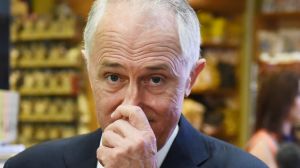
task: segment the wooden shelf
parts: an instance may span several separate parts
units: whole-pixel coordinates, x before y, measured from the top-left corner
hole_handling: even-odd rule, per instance
[[[188,0],[193,9],[197,11],[208,11],[219,14],[234,14],[243,13],[245,9],[245,1],[241,0]]]
[[[77,69],[81,68],[80,63],[74,63],[66,61],[58,61],[54,63],[48,63],[50,62],[46,60],[44,61],[40,61],[40,63],[37,63],[34,61],[29,62],[31,61],[17,63],[17,65],[11,66],[12,68],[17,69],[47,69],[52,68],[59,69],[70,68]]]
[[[238,93],[238,91],[234,89],[219,89],[217,90],[212,90],[200,92],[199,93],[197,92],[198,93],[192,92],[191,94],[192,98],[194,96],[201,96],[201,95],[205,96],[220,97],[229,97],[234,95]]]
[[[274,21],[279,20],[298,20],[299,22],[300,16],[300,11],[298,12],[278,12],[268,13],[264,13],[260,14],[260,16],[259,17],[264,20]]]
[[[77,93],[68,91],[52,91],[48,90],[48,91],[45,90],[41,92],[39,90],[39,92],[35,90],[36,91],[32,90],[30,91],[20,91],[20,95],[23,96],[77,96]]]
[[[24,123],[71,123],[75,121],[74,117],[72,116],[61,116],[57,115],[55,116],[43,115],[45,116],[29,115],[31,116],[20,115],[18,120]]]
[[[279,31],[282,27],[286,29],[290,28],[294,29],[295,28],[299,28],[300,26],[300,11],[296,11],[294,12],[277,12],[261,13],[257,14],[257,22],[258,20],[256,30],[258,33],[261,29],[262,30],[273,32],[279,34],[278,29]],[[255,59],[259,66],[259,73],[262,75],[270,73],[287,69],[288,70],[292,70],[296,72],[300,72],[300,63],[297,58],[297,60],[289,60],[289,62],[286,62],[286,60],[281,61],[283,62],[276,60],[274,63],[272,60],[268,62],[260,60],[260,53],[261,55],[259,48],[259,39],[257,35],[257,38],[255,42],[256,50],[256,55]]]
[[[260,72],[258,73],[262,74],[266,74],[279,71],[286,70],[292,70],[300,74],[300,62],[283,63],[281,64],[269,64],[265,62],[259,62]]]
[[[201,48],[205,48],[218,49],[238,49],[240,46],[237,44],[231,43],[227,43],[223,42],[219,43],[210,42],[206,42],[202,44],[201,43]]]
[[[29,37],[29,36],[25,38],[22,38],[20,37],[16,39],[12,39],[10,40],[14,43],[26,42],[41,41],[72,41],[77,40],[77,38],[73,33],[72,35],[58,36],[48,36],[34,37],[35,36]]]

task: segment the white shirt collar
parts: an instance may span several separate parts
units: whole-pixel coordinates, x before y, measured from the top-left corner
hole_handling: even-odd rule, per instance
[[[162,164],[164,160],[167,155],[168,151],[169,151],[172,144],[175,139],[176,135],[177,136],[179,129],[178,125],[177,124],[174,130],[169,138],[163,147],[157,152],[156,157],[158,167],[160,167]],[[97,162],[97,168],[105,168],[99,163],[101,162]],[[102,144],[102,137],[100,141],[100,147]]]

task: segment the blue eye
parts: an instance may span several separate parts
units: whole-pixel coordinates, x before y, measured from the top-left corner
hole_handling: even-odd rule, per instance
[[[117,75],[110,75],[106,77],[108,78],[107,79],[110,81],[115,83],[116,82],[120,80],[120,77]]]

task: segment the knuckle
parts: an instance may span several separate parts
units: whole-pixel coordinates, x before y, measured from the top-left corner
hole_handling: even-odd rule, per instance
[[[111,136],[113,132],[112,130],[108,130],[103,132],[103,136],[107,137],[106,138]]]
[[[103,133],[109,130],[112,130],[114,126],[112,122],[110,125],[109,123],[108,127],[107,125],[103,131]]]
[[[128,145],[124,147],[123,150],[124,152],[122,153],[125,153],[130,154],[134,152],[134,147],[132,145]]]
[[[117,120],[113,123],[116,127],[120,127],[122,124],[122,120],[120,119],[118,120]]]
[[[145,137],[139,136],[136,140],[136,148],[139,149],[144,149],[147,143],[145,139],[143,138]]]
[[[149,134],[148,132],[147,136],[150,142],[156,144],[156,138],[154,134]]]
[[[134,153],[138,153],[140,156],[144,156],[147,150],[148,146],[147,140],[142,137],[140,137],[136,139],[134,146],[132,149],[132,152],[134,149]]]
[[[103,145],[107,144],[107,141],[109,141],[110,133],[110,131],[104,131],[102,134],[102,141]]]
[[[124,153],[123,150],[119,149],[118,150],[114,150],[116,151],[112,153],[111,158],[112,160],[116,160],[121,157],[122,157]]]
[[[142,136],[143,138],[144,136],[144,140],[145,139],[147,143],[156,143],[156,138],[153,132],[145,131],[143,131]]]
[[[102,158],[105,156],[102,149],[101,148],[100,146],[97,150],[97,159],[103,162],[104,159]]]
[[[104,132],[103,130],[102,137],[104,140],[108,135],[109,130],[105,130]]]
[[[139,112],[142,111],[142,108],[138,106],[134,106],[134,108],[135,112]]]

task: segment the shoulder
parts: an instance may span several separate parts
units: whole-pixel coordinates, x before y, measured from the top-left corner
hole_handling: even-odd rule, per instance
[[[257,149],[255,148],[260,148],[262,146],[266,149],[271,152],[273,156],[275,156],[277,152],[278,148],[278,144],[276,138],[274,138],[271,134],[264,130],[259,130],[261,131],[256,132],[251,138],[248,143],[247,147],[247,151],[249,151],[251,153]]]
[[[181,152],[186,156],[188,161],[192,161],[194,163],[198,166],[203,167],[226,168],[241,168],[239,167],[248,168],[266,168],[266,165],[261,161],[252,155],[228,143],[209,136],[205,135],[200,132],[196,130],[186,121],[184,117],[181,117],[179,123],[179,132],[175,140],[174,145],[175,150],[172,152]],[[172,157],[178,159],[178,157]]]
[[[92,141],[97,141],[101,137],[97,138],[95,137],[97,136],[95,132],[83,135],[81,135],[65,139],[50,141],[36,145],[27,149],[26,150],[11,158],[5,163],[5,168],[24,167],[61,167],[61,165],[64,165],[64,152],[74,148],[74,149],[81,148],[87,144],[96,143]]]
[[[222,167],[238,167],[251,168],[255,167],[256,168],[266,168],[267,166],[258,159],[252,155],[228,143],[205,135],[201,135],[205,141],[206,144],[210,154],[210,157],[208,161],[212,166],[213,167],[219,167],[215,164],[218,164],[222,163]]]

